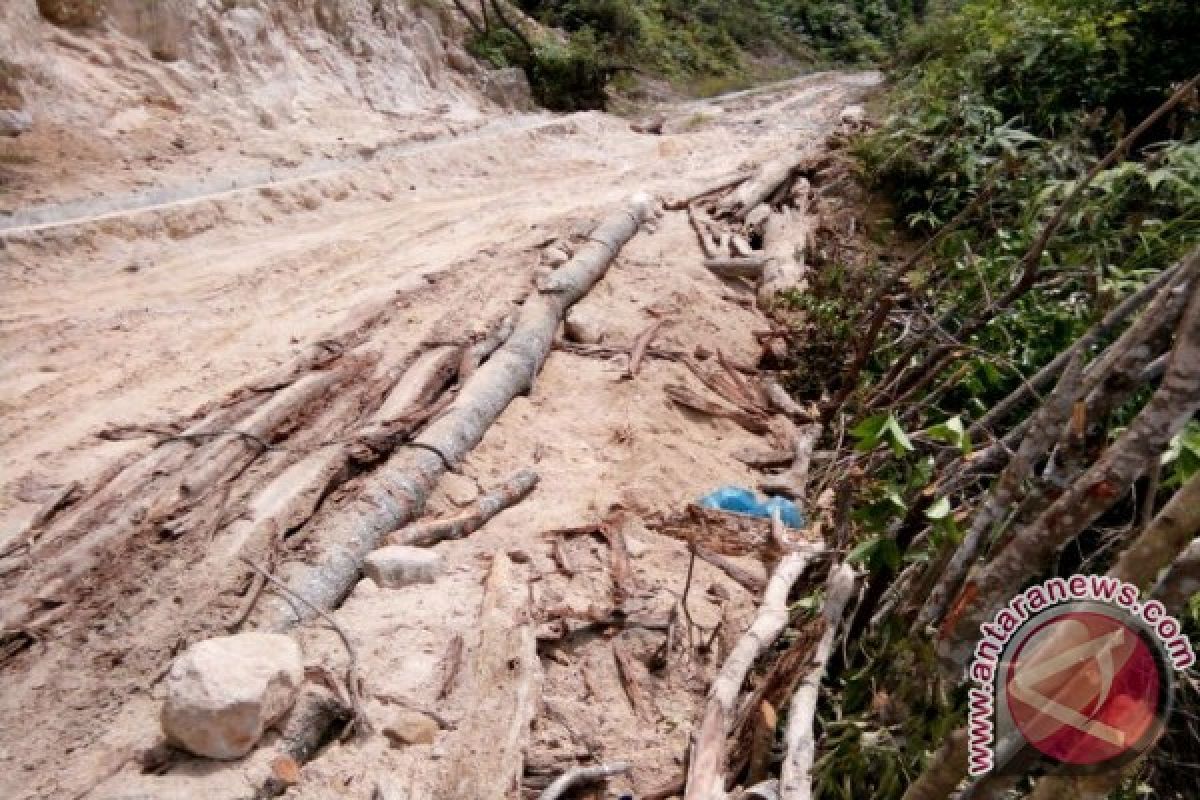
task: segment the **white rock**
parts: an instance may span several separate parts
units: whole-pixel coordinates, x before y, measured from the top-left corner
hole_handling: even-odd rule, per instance
[[[569,255],[564,251],[557,247],[550,247],[543,251],[543,260],[545,264],[551,267],[557,267],[567,263],[570,259]]]
[[[237,759],[250,752],[268,727],[284,716],[294,703],[303,678],[302,653],[297,643],[286,635],[249,632],[206,640],[193,645],[175,659],[166,678],[166,697],[161,716],[162,729],[170,742],[197,755],[218,759]]]
[[[640,539],[630,536],[625,536],[627,553],[633,558],[640,558],[646,555],[650,549],[648,545]]]
[[[442,557],[431,549],[395,545],[382,548],[374,551],[366,557],[363,572],[382,588],[396,589],[416,584],[434,582],[443,567]]]
[[[856,125],[863,123],[866,118],[866,109],[861,105],[851,105],[843,109],[840,114],[840,121],[847,124]]]
[[[591,313],[585,308],[576,306],[567,313],[565,321],[565,333],[568,340],[582,344],[597,344],[603,340],[605,332],[602,319]]]

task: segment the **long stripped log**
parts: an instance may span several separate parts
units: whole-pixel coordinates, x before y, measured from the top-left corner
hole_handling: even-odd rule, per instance
[[[780,560],[765,590],[763,601],[751,626],[737,642],[712,685],[700,724],[694,737],[685,800],[722,800],[725,796],[725,775],[726,743],[731,727],[739,693],[748,673],[756,660],[781,634],[788,622],[788,596],[792,588],[811,563],[825,549],[821,543],[788,553]]]
[[[780,800],[808,800],[812,796],[811,773],[815,758],[816,748],[814,725],[821,683],[824,679],[828,662],[833,652],[846,607],[855,593],[857,582],[854,570],[844,563],[831,572],[823,612],[826,628],[812,656],[811,667],[794,695],[789,712],[789,719],[786,735],[786,753],[782,768],[780,787]]]
[[[563,314],[600,279],[619,250],[653,213],[653,199],[646,195],[635,195],[627,208],[609,217],[567,263],[541,283],[539,290],[523,305],[512,335],[464,384],[451,407],[410,444],[401,448],[364,481],[349,504],[328,510],[309,523],[306,533],[315,565],[293,563],[281,571],[290,588],[324,609],[335,608],[357,580],[363,559],[390,532],[415,518],[433,487],[450,465],[458,463],[477,445],[490,425],[517,395],[529,389],[549,352]],[[308,615],[276,596],[252,619],[258,627],[275,630],[287,629]]]

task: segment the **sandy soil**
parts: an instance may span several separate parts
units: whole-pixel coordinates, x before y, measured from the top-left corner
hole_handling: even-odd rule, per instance
[[[209,195],[182,181],[172,189],[182,200],[129,209],[0,231],[0,396],[5,422],[0,433],[0,568],[8,607],[47,590],[41,565],[74,552],[87,534],[27,536],[36,515],[75,481],[87,491],[118,463],[152,451],[153,436],[106,442],[95,435],[118,424],[158,426],[190,418],[309,349],[358,307],[400,290],[403,298],[366,337],[384,360],[488,327],[527,292],[547,241],[584,232],[634,190],[681,197],[788,148],[817,146],[843,107],[858,100],[877,76],[825,73],[765,90],[670,109],[666,136],[636,135],[623,120],[601,115],[513,115],[465,136],[446,135],[312,175]],[[682,588],[687,561],[685,545],[642,528],[640,519],[676,510],[713,487],[757,479],[731,453],[761,441],[730,421],[685,413],[665,400],[664,384],[697,382],[681,364],[650,359],[635,380],[622,379],[624,361],[554,352],[530,394],[513,402],[460,471],[445,479],[429,511],[451,511],[523,466],[542,475],[536,493],[467,540],[440,545],[448,570],[435,585],[388,592],[363,581],[335,616],[360,647],[371,718],[382,727],[399,706],[430,708],[447,644],[458,634],[472,647],[483,576],[492,553],[516,552],[517,569],[545,602],[600,603],[609,591],[604,545],[585,536],[568,543],[578,571],[570,580],[555,569],[544,531],[593,523],[617,505],[631,516],[635,571],[647,609],[666,612]],[[102,571],[49,599],[71,611],[51,620],[0,662],[0,795],[7,797],[247,796],[255,757],[231,765],[176,764],[166,777],[142,773],[135,757],[158,742],[159,680],[173,652],[228,622],[227,564],[212,555],[251,489],[295,461],[288,453],[329,440],[322,420],[344,420],[336,394],[279,449],[252,462],[215,518],[179,534],[114,544]],[[652,675],[652,719],[636,716],[616,675],[610,631],[543,651],[543,700],[528,756],[530,769],[626,757],[634,773],[611,787],[643,791],[676,775],[716,654]],[[752,364],[763,319],[743,304],[753,291],[721,282],[706,271],[685,215],[674,213],[634,239],[579,310],[602,320],[606,344],[625,349],[658,313],[669,320],[657,343],[690,352],[700,345]],[[422,798],[437,781],[448,745],[480,686],[456,689],[437,709],[449,724],[434,744],[395,748],[381,734],[331,746],[306,767],[289,797],[366,797],[389,781]],[[697,623],[745,624],[754,599],[708,564],[699,564],[693,590]],[[337,664],[342,657],[336,635],[315,625],[299,632],[308,660]],[[650,633],[619,633],[639,657],[659,647]],[[176,442],[182,460],[195,448]]]

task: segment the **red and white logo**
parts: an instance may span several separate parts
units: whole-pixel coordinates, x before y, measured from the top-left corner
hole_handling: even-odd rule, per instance
[[[1060,765],[1094,766],[1115,760],[1146,745],[1162,717],[1164,685],[1170,679],[1145,634],[1110,613],[1094,611],[1068,611],[1034,627],[1018,640],[1012,658],[1001,671],[1002,689],[1014,727],[1029,744]]]

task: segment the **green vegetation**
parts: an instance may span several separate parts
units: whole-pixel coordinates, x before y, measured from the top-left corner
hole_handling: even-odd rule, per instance
[[[880,60],[898,40],[903,29],[923,10],[924,0],[758,0],[746,3],[675,0],[518,0],[517,7],[560,35],[533,38],[511,27],[516,15],[490,1],[471,11],[477,22],[472,51],[497,67],[518,66],[526,71],[538,101],[551,109],[568,110],[604,107],[606,87],[616,78],[636,71],[664,79],[693,94],[708,95],[748,86],[779,73],[761,63],[767,59],[780,63],[866,63]]]
[[[1073,197],[1082,179],[1127,135],[1199,71],[1200,5],[1188,0],[967,0],[930,9],[927,23],[894,40],[888,28],[872,36],[882,49],[897,41],[882,126],[852,143],[854,163],[865,184],[889,202],[898,228],[919,239],[943,232],[929,252],[907,265],[901,257],[822,265],[809,293],[788,298],[791,309],[803,311],[806,329],[793,346],[799,363],[790,388],[812,400],[844,388],[848,396],[827,417],[854,445],[863,475],[851,501],[849,557],[869,572],[872,582],[851,639],[859,645],[835,684],[818,772],[820,795],[829,798],[899,798],[966,712],[961,686],[941,679],[927,633],[912,623],[951,554],[957,550],[997,470],[985,470],[965,482],[955,474],[1028,416],[1040,399],[1030,398],[984,430],[970,430],[991,409],[1072,344],[1111,309],[1200,244],[1200,95],[1185,96]],[[1193,422],[1166,449],[1160,482],[1140,481],[1050,563],[1029,563],[1029,580],[1048,571],[1104,572],[1137,529],[1146,491],[1161,503],[1200,468],[1200,424]],[[1188,779],[1167,765],[1194,762],[1194,737],[1188,725],[1199,701],[1191,689],[1179,696],[1186,709],[1136,784],[1138,797],[1189,796]],[[1145,384],[1124,387],[1098,417],[1088,418],[1078,461],[1062,469],[1075,476],[1120,435],[1151,394]],[[1001,538],[1033,522],[1063,487],[1035,471],[1020,488],[1021,503],[991,534]],[[870,354],[847,388],[829,380],[827,365],[861,349]],[[874,337],[864,334],[883,296],[892,304]],[[1036,242],[1061,207],[1064,215],[1043,248]],[[1161,352],[1171,339],[1167,328],[1149,346]],[[903,572],[912,584],[885,598]],[[1200,603],[1194,603],[1186,624],[1195,632]],[[925,675],[921,681],[897,681],[897,674]],[[1102,336],[1089,358],[1114,339]],[[881,285],[903,266],[896,284]]]

